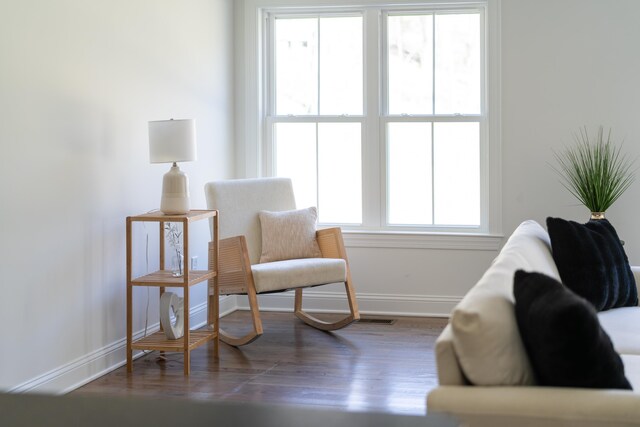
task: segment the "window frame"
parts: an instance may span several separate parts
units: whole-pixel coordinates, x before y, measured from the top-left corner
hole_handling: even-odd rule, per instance
[[[381,109],[379,117],[380,121],[380,143],[383,147],[383,160],[381,164],[383,179],[383,196],[384,200],[382,216],[383,222],[382,228],[391,231],[439,232],[448,233],[469,233],[480,234],[488,232],[488,217],[489,211],[487,207],[488,180],[482,179],[489,168],[489,157],[486,153],[488,144],[488,111],[486,74],[487,56],[486,31],[486,5],[481,3],[473,5],[441,5],[421,8],[404,6],[396,8],[384,7],[381,12],[380,27],[380,50],[382,57],[380,63],[381,72],[380,81],[381,86],[380,103]],[[480,222],[479,226],[469,225],[452,226],[446,225],[406,225],[389,223],[389,156],[389,149],[387,127],[389,123],[409,123],[407,122],[431,123],[432,149],[433,154],[433,142],[434,127],[435,123],[454,122],[470,122],[479,124],[480,200]],[[387,45],[383,44],[388,41],[387,17],[402,15],[420,15],[431,14],[434,18],[438,14],[459,14],[474,12],[480,13],[480,44],[481,48],[480,57],[480,114],[436,114],[435,109],[436,98],[434,90],[432,114],[389,114],[389,62]],[[433,178],[435,161],[432,154],[431,158],[432,166],[431,195],[432,217],[435,217],[435,182]],[[435,72],[433,78],[435,83]]]
[[[239,151],[245,155],[240,159],[239,170],[245,176],[271,176],[274,170],[274,156],[271,131],[275,122],[322,122],[341,121],[360,122],[362,126],[363,226],[341,225],[346,234],[352,233],[368,244],[376,245],[376,237],[392,236],[396,239],[406,236],[436,236],[436,246],[440,246],[444,235],[457,236],[455,242],[460,242],[460,236],[501,236],[500,166],[499,85],[499,0],[490,0],[471,2],[404,2],[401,7],[388,2],[363,0],[364,5],[357,7],[339,7],[331,1],[323,1],[321,6],[305,7],[271,6],[269,0],[248,0],[244,10],[244,22],[245,64],[254,63],[258,83],[251,82],[251,72],[246,72],[242,91],[245,95],[241,106],[249,114],[253,106],[258,118],[256,128],[241,132],[242,143]],[[444,115],[389,115],[386,91],[387,60],[380,57],[386,55],[386,40],[381,33],[387,29],[383,14],[399,14],[423,9],[416,13],[441,13],[445,10],[454,13],[473,9],[481,13],[481,29],[482,57],[481,62],[482,96],[481,115],[465,115],[465,120],[476,121],[481,116],[480,127],[481,137],[480,156],[481,169],[480,184],[481,188],[480,207],[481,225],[476,227],[424,226],[387,225],[386,138],[382,137],[387,123],[395,121],[448,121],[453,119]],[[266,40],[269,24],[267,16],[287,15],[316,16],[326,13],[348,15],[363,13],[363,39],[364,71],[363,116],[270,116],[276,105],[267,105],[270,99],[275,103],[273,92],[275,81],[263,72],[273,41]],[[254,13],[258,24],[252,31],[246,29]],[[380,29],[374,40],[366,34],[373,27]],[[257,144],[253,147],[246,140],[255,132]],[[256,92],[258,103],[250,102],[252,89]],[[417,245],[412,237],[411,248]],[[272,63],[267,70],[273,74]],[[376,141],[371,145],[372,133]],[[311,6],[314,1],[303,1]],[[379,65],[371,68],[372,61]],[[376,114],[368,113],[377,109]],[[251,52],[259,54],[252,57]]]
[[[315,8],[311,11],[306,9],[300,10],[287,8],[286,11],[278,8],[263,10],[263,22],[265,23],[262,36],[265,43],[265,54],[263,60],[263,78],[265,82],[263,131],[262,157],[264,176],[275,176],[277,154],[273,134],[276,123],[361,123],[361,150],[363,140],[364,122],[367,115],[366,107],[367,103],[366,78],[365,48],[366,42],[364,38],[366,21],[365,11],[358,8]],[[275,35],[274,20],[284,16],[291,18],[320,18],[324,16],[341,17],[348,17],[361,16],[363,24],[363,61],[362,114],[356,115],[320,115],[320,90],[318,94],[318,114],[298,115],[278,115],[276,105]],[[340,226],[345,229],[361,229],[360,225],[322,222],[321,226]],[[315,192],[319,194],[317,187]],[[361,165],[364,167],[364,160]],[[362,214],[364,218],[364,208]]]

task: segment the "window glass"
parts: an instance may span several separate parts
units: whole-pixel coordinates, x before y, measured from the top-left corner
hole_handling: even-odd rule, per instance
[[[275,74],[276,114],[281,115],[360,115],[363,111],[363,55],[362,16],[349,17],[297,18],[279,18],[275,20]]]
[[[435,29],[435,114],[480,114],[480,17],[478,13],[473,14],[436,14]]]
[[[275,20],[275,63],[276,109],[277,115],[296,115],[317,114],[318,86],[318,23],[316,18],[307,19],[284,18]]]
[[[434,223],[438,225],[462,225],[467,226],[480,224],[480,176],[479,123],[434,123],[434,204],[435,208]]]
[[[319,123],[318,128],[318,159],[319,171],[318,175],[319,189],[319,221],[325,223],[341,223],[358,224],[362,222],[362,183],[361,152],[361,123]]]
[[[419,15],[397,16],[388,16],[387,32],[388,36],[388,98],[390,114],[432,114],[433,110],[433,15]]]
[[[277,123],[274,128],[276,168],[276,176],[287,177],[291,178],[293,183],[296,205],[301,208],[312,206],[317,206],[316,133],[316,125],[312,123]]]
[[[363,60],[362,17],[356,17],[320,18],[320,115],[360,115],[363,111]]]
[[[403,225],[424,225],[432,223],[432,160],[431,123],[389,123],[387,132],[388,140],[388,220],[390,224]]]

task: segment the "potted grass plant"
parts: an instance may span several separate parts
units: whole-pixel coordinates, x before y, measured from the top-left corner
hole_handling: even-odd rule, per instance
[[[554,152],[558,167],[552,167],[560,175],[563,186],[591,211],[591,219],[604,219],[607,210],[629,187],[635,179],[634,160],[630,160],[627,156],[621,153],[621,149],[612,142],[610,129],[606,135],[601,125],[594,138],[590,138],[585,127],[575,136],[576,145],[559,152]]]

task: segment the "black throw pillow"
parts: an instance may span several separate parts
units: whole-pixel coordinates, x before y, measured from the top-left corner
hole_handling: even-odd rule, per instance
[[[601,327],[596,312],[591,304],[568,289],[555,279],[540,273],[529,273],[519,270],[515,272],[514,281],[515,311],[519,330],[539,385],[569,387],[626,389],[633,389],[624,374],[624,365],[619,355],[614,349],[609,337]]]
[[[592,220],[585,224],[549,217],[546,222],[551,242],[552,254],[563,284],[593,304],[597,311],[601,311],[613,308],[638,305],[638,294],[635,280],[621,242],[614,228],[608,220]]]

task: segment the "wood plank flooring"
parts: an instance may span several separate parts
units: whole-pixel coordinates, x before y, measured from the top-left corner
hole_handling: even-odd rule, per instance
[[[124,366],[76,390],[73,394],[94,394],[118,396],[176,397],[200,400],[246,402],[269,404],[314,406],[353,411],[367,411],[419,415],[426,413],[425,399],[428,392],[438,384],[433,349],[437,337],[447,323],[446,319],[430,318],[394,317],[397,321],[390,325],[386,324],[359,322],[334,333],[321,332],[304,324],[291,313],[272,313],[262,312],[264,335],[251,344],[237,349],[220,343],[220,358],[212,357],[213,344],[209,343],[192,352],[191,374],[188,378],[183,375],[183,358],[181,353],[166,353],[166,360],[161,359],[158,352],[153,352],[134,361],[132,374],[127,374]],[[232,333],[250,322],[249,312],[237,311],[221,320],[223,327]],[[375,315],[363,317],[375,319]]]

